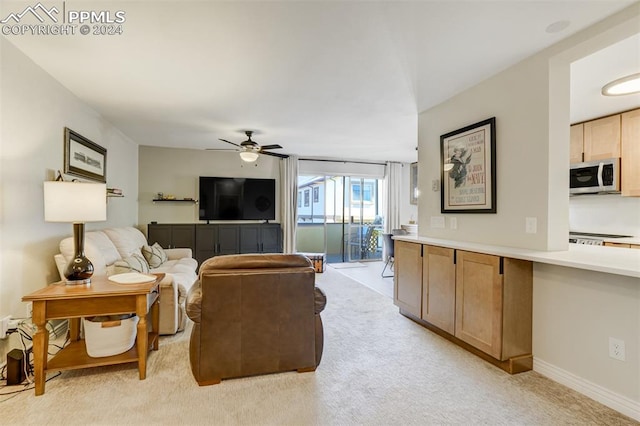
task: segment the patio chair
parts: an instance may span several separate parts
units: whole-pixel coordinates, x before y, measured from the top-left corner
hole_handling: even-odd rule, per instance
[[[393,229],[391,233],[387,233],[383,234],[383,242],[385,247],[386,255],[386,262],[381,274],[382,278],[393,277],[393,274],[389,275],[383,275],[388,266],[392,272],[393,268],[394,260],[394,241],[392,236],[397,235],[405,235],[408,233],[403,229]]]
[[[388,266],[393,271],[394,255],[394,241],[392,238],[392,234],[388,233],[383,234],[383,242],[385,247],[386,253],[386,260],[385,265],[382,271],[381,276],[384,278],[393,277],[393,274],[389,275],[385,275],[385,272]]]

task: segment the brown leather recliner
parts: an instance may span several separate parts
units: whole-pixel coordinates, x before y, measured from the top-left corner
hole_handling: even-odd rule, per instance
[[[247,254],[219,256],[207,260],[201,266],[198,280],[189,291],[186,307],[188,316],[194,322],[190,343],[190,361],[193,374],[199,385],[218,384],[222,379],[295,370],[299,372],[314,371],[320,362],[323,348],[323,329],[320,313],[325,308],[326,298],[322,290],[315,287],[315,272],[309,259],[302,255],[280,254]]]

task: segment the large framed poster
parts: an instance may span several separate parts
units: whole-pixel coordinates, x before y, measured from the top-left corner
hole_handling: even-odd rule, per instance
[[[440,136],[441,148],[441,213],[496,213],[496,151],[495,116],[488,119]]]

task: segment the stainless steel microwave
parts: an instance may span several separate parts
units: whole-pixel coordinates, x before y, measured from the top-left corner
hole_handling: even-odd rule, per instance
[[[620,158],[610,158],[606,159],[572,164],[570,167],[570,194],[610,193],[620,192]]]

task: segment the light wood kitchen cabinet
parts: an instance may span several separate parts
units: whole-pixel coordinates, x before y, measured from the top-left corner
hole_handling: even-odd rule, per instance
[[[604,241],[604,246],[613,247],[623,248],[627,248],[640,249],[640,245],[636,244],[625,243],[605,242]]]
[[[501,361],[520,356],[531,354],[532,328],[532,262],[457,250],[456,273],[456,317],[455,336],[467,343]]]
[[[621,191],[623,196],[640,196],[640,109],[637,109],[621,114]]]
[[[611,247],[626,248],[630,248],[630,244],[626,243],[620,243],[608,242],[604,242],[604,246]]]
[[[422,290],[422,245],[403,241],[394,241],[394,304],[403,310],[417,317],[421,316]]]
[[[583,141],[584,145],[584,161],[591,161],[616,157],[621,157],[621,117],[619,114],[610,116],[590,121],[584,123],[584,137]]]
[[[584,127],[584,123],[576,124],[570,127],[570,162],[571,164],[583,162],[583,149]]]
[[[422,276],[423,281],[422,298],[422,319],[451,334],[455,333],[455,310],[456,284],[455,249],[423,245]]]
[[[456,319],[455,336],[499,360],[501,356],[502,310],[502,277],[500,273],[500,257],[470,252],[459,251],[457,255],[456,276]]]
[[[533,266],[532,262],[405,241],[395,240],[395,273],[394,302],[400,309],[400,313],[495,365],[512,374],[532,369],[532,298]]]

